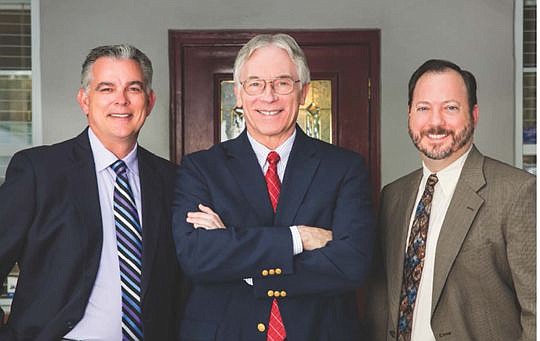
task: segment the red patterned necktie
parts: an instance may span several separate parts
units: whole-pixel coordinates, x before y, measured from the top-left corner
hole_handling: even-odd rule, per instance
[[[412,225],[405,257],[400,302],[398,326],[398,341],[407,341],[411,340],[411,335],[414,309],[424,264],[430,213],[435,184],[439,181],[435,174],[431,174],[428,179],[422,196],[417,206],[414,220]]]
[[[267,155],[268,168],[265,177],[268,192],[271,204],[275,213],[279,198],[281,183],[277,171],[277,164],[280,159],[279,153],[272,151]],[[268,326],[267,341],[282,341],[286,339],[286,333],[282,318],[279,309],[277,300],[273,298]]]

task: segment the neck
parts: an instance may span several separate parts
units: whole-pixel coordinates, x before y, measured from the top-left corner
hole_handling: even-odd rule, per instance
[[[135,147],[136,141],[125,141],[113,143],[106,143],[108,144],[102,142],[103,144],[107,150],[108,150],[115,155],[118,159],[122,159],[128,155],[133,149]]]
[[[295,130],[289,131],[291,132],[285,135],[265,136],[256,135],[252,134],[248,131],[249,135],[256,141],[271,150],[275,150],[276,149],[284,143],[285,143],[286,140],[292,136]]]

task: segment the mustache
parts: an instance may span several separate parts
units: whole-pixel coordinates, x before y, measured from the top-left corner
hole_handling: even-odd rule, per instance
[[[425,136],[429,134],[436,135],[443,135],[448,134],[446,135],[451,135],[455,132],[453,130],[449,130],[439,126],[435,127],[432,127],[428,129],[422,131],[420,135]]]

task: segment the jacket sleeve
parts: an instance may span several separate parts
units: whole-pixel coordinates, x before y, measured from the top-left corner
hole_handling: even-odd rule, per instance
[[[24,248],[27,231],[31,225],[34,217],[35,197],[35,179],[31,163],[24,153],[18,153],[13,156],[7,169],[5,182],[0,187],[0,280],[4,281],[7,275],[14,265],[19,259]]]
[[[333,239],[324,247],[310,251],[305,251],[294,257],[294,265],[293,272],[282,271],[281,275],[265,276],[260,275],[254,280],[255,294],[260,297],[266,297],[269,291],[284,291],[287,296],[314,294],[326,294],[330,295],[357,288],[362,285],[371,268],[371,264],[373,245],[373,222],[370,187],[368,181],[368,174],[360,158],[355,156],[350,164],[339,188],[337,198],[334,203],[331,226],[326,226],[332,229]],[[310,225],[299,220],[299,224]]]
[[[507,214],[507,218],[505,226],[507,227],[506,234],[507,256],[518,301],[521,308],[521,317],[522,335],[519,340],[536,340],[536,177],[530,177],[517,191]]]
[[[228,225],[226,229],[206,230],[202,228],[195,229],[192,225],[186,222],[187,212],[199,211],[196,206],[200,203],[211,206],[212,198],[203,176],[189,156],[185,156],[178,171],[173,202],[173,235],[176,246],[177,257],[185,274],[195,282],[211,282],[236,281],[256,275],[263,269],[279,264],[284,271],[292,273],[293,263],[293,251],[291,231],[287,228],[279,228],[264,226],[248,228]]]

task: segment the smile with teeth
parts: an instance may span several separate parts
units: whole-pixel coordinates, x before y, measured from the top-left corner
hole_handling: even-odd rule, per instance
[[[433,140],[438,140],[443,139],[449,135],[447,134],[427,134],[428,138],[432,139]]]
[[[282,111],[280,110],[257,110],[257,112],[263,115],[268,116],[274,116],[280,113]]]
[[[122,118],[127,118],[131,116],[131,114],[129,113],[111,113],[110,115],[111,117]]]

